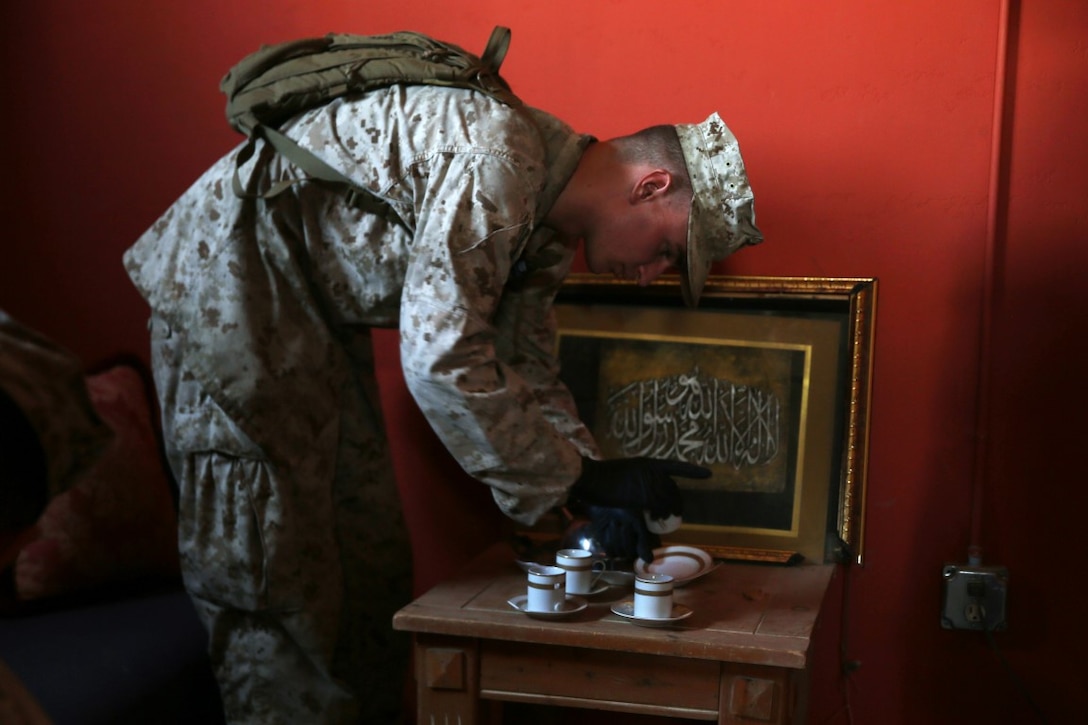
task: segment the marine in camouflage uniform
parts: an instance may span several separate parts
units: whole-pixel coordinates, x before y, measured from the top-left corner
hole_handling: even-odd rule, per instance
[[[351,101],[340,99],[296,117],[280,130],[392,204],[405,225],[346,204],[342,189],[306,180],[267,200],[255,197],[300,172],[265,145],[238,170],[248,196],[234,195],[235,152],[222,157],[124,255],[126,270],[152,309],[152,357],[170,462],[181,489],[179,542],[186,585],[210,634],[210,649],[230,722],[394,722],[400,709],[408,646],[391,631],[390,617],[411,596],[410,548],[387,452],[373,367],[370,327],[399,326],[402,366],[409,389],[445,445],[466,471],[487,484],[505,515],[528,524],[562,501],[594,445],[555,373],[551,302],[570,266],[576,246],[540,225],[592,140],[539,110],[511,108],[478,92],[434,87],[393,86]]]

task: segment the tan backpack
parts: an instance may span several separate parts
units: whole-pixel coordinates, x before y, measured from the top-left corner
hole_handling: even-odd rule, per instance
[[[497,25],[480,57],[453,45],[410,31],[374,36],[335,34],[266,46],[240,60],[221,81],[220,88],[228,97],[226,114],[231,126],[251,139],[238,155],[234,184],[235,194],[246,196],[236,170],[254,154],[256,139],[262,138],[311,177],[346,187],[350,204],[400,221],[391,206],[279,132],[276,128],[290,117],[339,97],[359,95],[373,89],[398,84],[426,84],[477,89],[515,108],[522,104],[498,72],[509,46],[511,30]],[[297,182],[287,179],[259,196],[269,199]]]

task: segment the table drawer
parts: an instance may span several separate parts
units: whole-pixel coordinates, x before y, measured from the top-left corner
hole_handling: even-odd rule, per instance
[[[720,681],[720,663],[710,661],[556,646],[527,645],[495,640],[480,640],[480,688],[482,696],[489,699],[537,702],[556,702],[625,711],[625,705],[641,705],[698,718],[717,719]]]

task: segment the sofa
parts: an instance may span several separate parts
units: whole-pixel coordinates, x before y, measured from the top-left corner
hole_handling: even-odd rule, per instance
[[[87,368],[67,350],[0,311],[0,721],[83,725],[163,723],[214,725],[223,721],[218,693],[206,653],[207,637],[181,585],[176,546],[176,490],[163,456],[150,375],[138,357],[121,357]]]
[[[177,586],[140,582],[91,598],[68,599],[45,609],[0,618],[0,659],[52,724],[59,725],[126,725],[213,724],[223,722],[218,694],[205,651],[205,634],[184,592]]]

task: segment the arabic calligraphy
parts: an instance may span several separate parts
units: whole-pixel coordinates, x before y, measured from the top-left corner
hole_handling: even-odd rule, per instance
[[[781,401],[772,391],[706,375],[695,366],[690,373],[634,381],[612,392],[607,399],[607,425],[609,434],[618,441],[626,455],[679,459],[707,466],[725,464],[737,469],[765,464],[773,460],[781,448]]]

